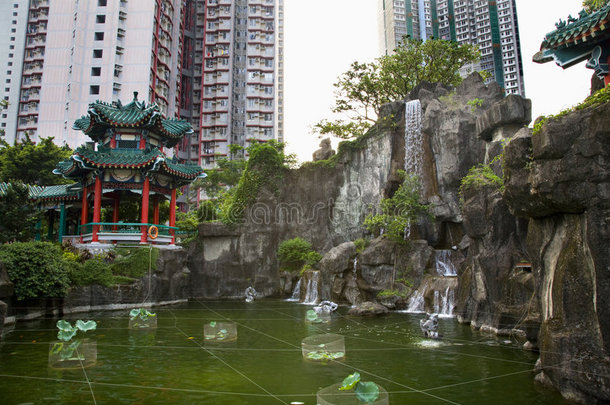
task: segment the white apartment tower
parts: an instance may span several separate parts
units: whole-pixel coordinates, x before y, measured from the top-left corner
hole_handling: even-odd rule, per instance
[[[380,0],[379,20],[381,48],[387,54],[391,53],[397,46],[405,35],[418,39],[438,38],[455,41],[461,44],[468,43],[478,45],[482,56],[478,65],[464,67],[464,73],[474,70],[487,70],[491,75],[490,81],[496,80],[505,90],[506,94],[525,94],[516,7],[516,0]]]
[[[12,18],[5,12],[2,18],[13,20],[2,25],[16,27],[15,37],[23,41],[21,51],[19,40],[14,44],[15,52],[0,56],[0,64],[12,63],[12,75],[17,74],[16,81],[11,77],[8,114],[0,123],[5,125],[8,140],[24,138],[26,132],[34,142],[41,137],[53,136],[57,144],[66,144],[73,148],[85,142],[82,132],[72,129],[73,122],[87,112],[88,104],[96,100],[130,102],[137,91],[139,101],[157,102],[164,114],[175,117],[180,94],[180,74],[182,29],[181,22],[183,2],[179,0],[79,0],[61,1],[39,0],[5,0],[2,7],[18,14]],[[11,114],[11,108],[17,108],[16,114]],[[18,62],[22,62],[22,68],[18,71]]]
[[[186,1],[182,88],[190,90],[184,92],[180,112],[182,118],[190,120],[197,134],[191,138],[189,145],[183,144],[178,156],[196,162],[204,168],[214,168],[216,158],[229,156],[229,146],[235,144],[246,147],[255,141],[283,140],[283,0],[192,0]]]

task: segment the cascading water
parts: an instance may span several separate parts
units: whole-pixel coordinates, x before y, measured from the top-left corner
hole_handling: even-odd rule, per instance
[[[444,293],[437,290],[434,291],[434,312],[444,317],[450,317],[453,315],[454,301],[454,290],[448,286]]]
[[[291,301],[299,301],[300,299],[300,293],[302,278],[299,278],[299,279],[294,288],[290,299],[288,300]]]
[[[353,267],[353,276],[354,280],[357,280],[357,270],[358,258],[356,257],[354,258]]]
[[[422,132],[422,110],[420,100],[407,101],[405,105],[405,156],[404,169],[407,174],[416,175],[421,179],[422,175]]]
[[[317,304],[318,298],[318,288],[320,272],[318,271],[312,271],[307,281],[306,288],[306,292],[305,297],[303,303],[306,304]]]
[[[425,302],[424,297],[425,291],[415,290],[410,298],[408,307],[406,312],[415,313],[419,313],[424,312],[424,308]]]
[[[448,277],[457,276],[457,270],[451,260],[452,250],[435,250],[435,267],[438,275]]]
[[[422,136],[421,132],[422,126],[422,110],[420,100],[413,100],[405,103],[405,153],[404,170],[407,175],[416,175],[421,181],[422,177],[422,160]],[[411,231],[411,226],[409,222],[404,231],[404,240],[409,239]]]

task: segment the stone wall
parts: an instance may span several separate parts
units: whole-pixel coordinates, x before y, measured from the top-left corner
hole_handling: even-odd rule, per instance
[[[554,386],[567,398],[590,404],[608,403],[610,399],[610,259],[610,166],[610,103],[593,108],[587,108],[547,122],[539,133],[532,135],[530,130],[524,129],[507,145],[505,154],[506,188],[504,195],[510,209],[515,215],[528,219],[527,250],[531,259],[536,286],[536,294],[540,311],[541,330],[539,335],[540,357],[537,380]]]

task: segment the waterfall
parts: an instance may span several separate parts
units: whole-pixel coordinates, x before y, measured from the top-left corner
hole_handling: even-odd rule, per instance
[[[306,287],[306,291],[305,298],[303,304],[317,304],[318,298],[318,289],[319,275],[320,275],[319,271],[310,271],[310,277],[308,277]]]
[[[405,156],[404,169],[407,174],[417,175],[421,180],[422,176],[422,136],[421,132],[422,126],[422,112],[420,100],[406,101],[405,108]]]
[[[451,260],[451,250],[435,250],[435,266],[437,274],[441,276],[457,276],[457,271]]]
[[[409,305],[406,312],[410,312],[419,313],[424,312],[424,295],[425,291],[415,290],[411,296],[409,301]]]
[[[415,175],[421,182],[422,176],[422,136],[421,132],[422,126],[422,110],[420,100],[413,100],[405,103],[405,153],[404,170],[407,175]],[[404,240],[410,239],[411,229],[411,223],[408,223],[404,230]]]
[[[453,315],[454,299],[454,291],[451,287],[447,287],[447,288],[441,295],[441,291],[435,290],[434,293],[434,312],[438,314],[443,317],[450,317]]]
[[[354,258],[353,267],[353,276],[354,280],[357,280],[357,270],[358,258],[356,257]]]
[[[299,279],[294,288],[290,299],[288,300],[291,301],[300,301],[300,291],[302,278],[299,278]]]

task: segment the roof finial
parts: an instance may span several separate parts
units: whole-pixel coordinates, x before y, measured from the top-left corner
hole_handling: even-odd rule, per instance
[[[133,93],[134,95],[134,101],[137,101],[138,91],[134,91]]]

